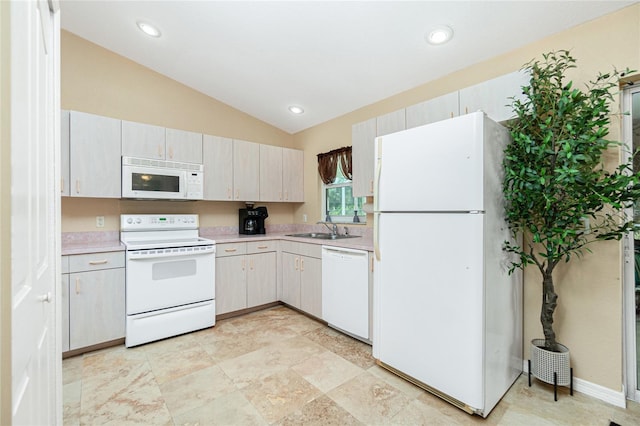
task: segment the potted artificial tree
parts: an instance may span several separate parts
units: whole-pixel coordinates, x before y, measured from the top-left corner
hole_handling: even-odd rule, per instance
[[[542,278],[542,304],[540,317],[544,338],[532,340],[529,374],[554,385],[570,385],[569,350],[557,341],[553,326],[553,317],[557,302],[553,273],[556,266],[588,251],[587,245],[599,240],[619,240],[633,228],[632,218],[626,217],[626,211],[640,195],[640,176],[633,173],[632,163],[624,163],[611,170],[605,166],[603,156],[607,150],[621,147],[621,143],[607,139],[610,122],[610,106],[620,78],[630,71],[600,74],[582,90],[565,79],[565,71],[575,67],[575,60],[568,51],[561,50],[543,54],[541,60],[533,60],[523,67],[530,72],[530,85],[523,88],[523,99],[513,99],[512,106],[516,117],[509,125],[513,141],[505,148],[503,186],[506,220],[514,236],[524,234],[523,243],[505,243],[505,250],[517,255],[517,261],[512,264],[510,271],[530,265],[538,269]]]

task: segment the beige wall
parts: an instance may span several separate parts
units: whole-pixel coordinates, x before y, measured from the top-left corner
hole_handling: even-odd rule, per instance
[[[63,30],[61,40],[61,105],[63,109],[82,111],[117,118],[273,145],[294,147],[293,136],[164,76]],[[108,199],[79,199],[62,197],[62,232],[72,232],[106,230],[118,230],[120,213],[200,213],[201,227],[238,225],[237,209],[245,206],[242,202],[188,202],[184,203],[128,201]],[[292,223],[293,204],[259,203],[268,207],[269,215],[268,224]],[[99,229],[95,227],[95,216],[105,216],[105,227]]]
[[[9,45],[10,41],[9,22],[9,2],[0,2],[0,163],[0,424],[6,425],[11,424],[11,374],[11,289],[11,200],[10,107],[7,103],[11,92],[9,75],[10,65]]]
[[[305,204],[295,207],[294,220],[299,223],[303,214],[307,214],[311,222],[320,218],[320,183],[315,172],[315,154],[350,144],[352,124],[517,70],[525,63],[545,52],[557,49],[569,49],[577,59],[579,69],[569,76],[577,83],[582,83],[595,76],[598,71],[608,72],[612,67],[640,69],[640,5],[636,4],[619,12],[588,23],[452,74],[440,79],[368,106],[295,135],[295,143],[305,151]],[[559,304],[555,317],[555,328],[560,341],[570,347],[575,376],[617,391],[622,391],[622,328],[621,257],[620,244],[612,241],[593,245],[591,254],[587,253],[583,259],[574,259],[570,265],[561,265],[555,275],[559,297]],[[541,277],[537,270],[530,268],[525,273],[525,342],[543,335],[539,320]],[[614,120],[611,133],[611,138],[620,138],[619,122]],[[524,356],[528,359],[528,345]]]

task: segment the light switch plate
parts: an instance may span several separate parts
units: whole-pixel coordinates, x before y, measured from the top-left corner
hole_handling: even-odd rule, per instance
[[[96,216],[96,226],[97,228],[101,228],[104,227],[104,216]]]

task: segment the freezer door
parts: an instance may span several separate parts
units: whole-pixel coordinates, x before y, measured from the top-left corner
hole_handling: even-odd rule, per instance
[[[415,214],[381,213],[379,217],[380,258],[374,266],[374,322],[373,348],[375,357],[394,368],[474,408],[482,408],[484,399],[483,376],[483,214]]]
[[[460,211],[483,210],[483,123],[485,118],[483,113],[477,112],[388,135],[376,138],[377,176],[376,210],[385,212],[404,211]]]

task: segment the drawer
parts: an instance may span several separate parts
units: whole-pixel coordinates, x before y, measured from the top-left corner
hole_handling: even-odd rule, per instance
[[[61,272],[62,274],[69,273],[69,256],[61,256]]]
[[[238,255],[242,255],[246,254],[247,250],[247,243],[242,242],[240,243],[232,243],[216,244],[216,257],[234,256]]]
[[[298,250],[298,254],[310,257],[318,258],[322,258],[322,244],[317,244],[299,243]]]
[[[107,269],[116,268],[123,268],[125,265],[125,251],[120,251],[118,252],[107,252],[68,256],[69,260],[69,272],[73,273],[76,272]]]
[[[277,243],[276,239],[271,241],[263,241],[247,242],[247,254],[251,254],[263,252],[270,252],[277,251]]]
[[[322,256],[322,244],[314,244],[299,242],[295,242],[284,240],[280,242],[280,247],[281,251],[290,253],[298,255],[303,255],[308,257],[321,258]]]

